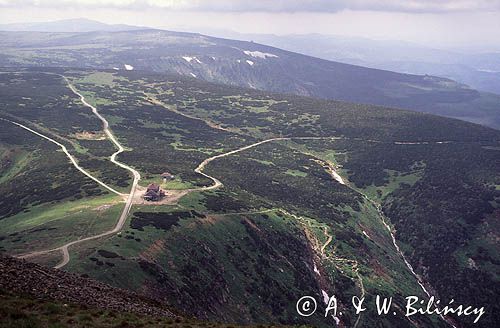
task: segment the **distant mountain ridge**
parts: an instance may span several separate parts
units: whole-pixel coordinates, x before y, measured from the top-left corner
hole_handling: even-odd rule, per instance
[[[404,74],[329,61],[252,42],[240,41],[211,37],[200,34],[149,29],[134,29],[123,31],[94,31],[82,33],[37,32],[0,32],[0,66],[11,67],[67,67],[109,69],[129,69],[180,74],[214,82],[276,92],[410,109],[461,119],[500,129],[500,96],[481,93],[467,86],[448,79],[438,77]]]
[[[452,79],[464,83],[482,91],[500,94],[500,52],[490,51],[486,52],[482,51],[446,50],[427,47],[416,44],[400,41],[385,41],[360,38],[335,36],[320,34],[288,35],[279,36],[268,34],[242,34],[224,31],[213,31],[217,35],[238,39],[251,40],[291,51],[305,54],[324,59],[368,67],[390,70],[402,73],[435,75]]]
[[[94,20],[79,18],[81,19],[70,19],[48,22],[26,23],[0,24],[0,31],[20,31],[43,32],[80,32],[103,31],[124,31],[142,29],[142,27],[120,24],[106,24]]]

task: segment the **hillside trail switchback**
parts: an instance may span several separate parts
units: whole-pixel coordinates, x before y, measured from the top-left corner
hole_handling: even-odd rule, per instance
[[[67,264],[70,260],[69,247],[88,241],[108,236],[117,233],[123,228],[133,203],[133,197],[139,181],[141,177],[139,172],[126,164],[119,162],[116,158],[119,154],[125,151],[125,149],[111,131],[109,127],[109,123],[98,111],[96,107],[88,103],[85,98],[70,82],[64,75],[55,74],[63,78],[72,92],[79,97],[83,105],[91,109],[93,113],[102,123],[103,130],[107,137],[114,145],[118,149],[110,157],[110,161],[116,165],[132,173],[133,177],[132,185],[129,194],[123,194],[116,191],[91,175],[91,174],[79,167],[75,159],[67,150],[65,146],[50,138],[18,123],[13,123],[54,143],[60,146],[70,159],[74,166],[87,176],[101,185],[118,194],[126,197],[125,205],[116,224],[111,230],[105,231],[99,234],[83,238],[69,242],[59,247],[51,249],[33,252],[21,255],[20,258],[29,258],[58,251],[62,252],[63,258],[54,268],[61,268]]]

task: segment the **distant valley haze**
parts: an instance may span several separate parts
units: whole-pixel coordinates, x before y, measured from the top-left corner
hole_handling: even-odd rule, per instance
[[[107,0],[100,1],[85,0],[1,0],[0,5],[0,23],[41,22],[84,17],[112,24],[136,25],[173,30],[187,30],[206,34],[208,29],[224,29],[242,33],[275,34],[282,35],[315,33],[327,35],[338,35],[385,40],[403,40],[433,47],[456,47],[477,48],[483,52],[500,50],[500,1],[496,0],[409,0],[342,0],[338,1],[322,0],[302,0],[279,1],[255,0],[251,1],[237,0]]]

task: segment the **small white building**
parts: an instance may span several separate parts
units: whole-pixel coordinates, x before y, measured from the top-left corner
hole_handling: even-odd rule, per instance
[[[175,176],[168,172],[165,172],[161,174],[161,176],[164,182],[170,181],[175,179]]]

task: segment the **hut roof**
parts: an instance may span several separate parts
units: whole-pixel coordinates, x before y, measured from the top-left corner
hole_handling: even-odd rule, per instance
[[[160,186],[154,183],[152,183],[147,187],[147,191],[153,191],[158,192],[160,190]]]

